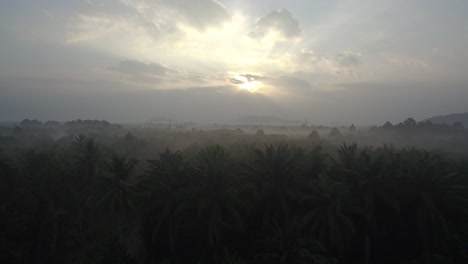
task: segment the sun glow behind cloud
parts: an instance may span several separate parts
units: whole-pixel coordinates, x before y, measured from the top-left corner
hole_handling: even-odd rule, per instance
[[[258,91],[262,88],[263,84],[262,82],[258,81],[253,77],[249,77],[242,75],[236,75],[231,79],[231,83],[235,84],[240,88],[244,90],[246,90],[253,93]]]
[[[277,72],[292,72],[298,69],[292,61],[295,51],[300,44],[300,39],[298,26],[289,32],[289,27],[282,28],[280,19],[291,20],[293,25],[298,24],[289,12],[284,10],[275,11],[270,14],[271,18],[257,27],[258,20],[254,17],[250,17],[239,11],[231,11],[229,17],[218,23],[201,28],[195,27],[186,21],[167,21],[167,16],[161,23],[161,18],[156,14],[149,14],[145,13],[148,8],[135,7],[135,11],[147,19],[143,22],[133,17],[129,18],[119,14],[111,14],[107,11],[100,10],[98,5],[92,5],[87,7],[93,11],[78,14],[72,21],[71,31],[68,36],[66,44],[83,46],[115,56],[160,63],[188,74],[197,75],[202,75],[208,78],[213,78],[213,84],[220,85],[220,76],[224,75],[224,83],[229,85],[229,79],[233,77],[228,72],[260,72],[266,75]],[[261,86],[259,82],[248,82],[241,87],[250,91],[257,90]],[[109,28],[109,21],[114,21],[115,25]],[[124,1],[130,5],[133,1]],[[279,13],[284,17],[277,17]],[[177,86],[177,82],[171,84]]]

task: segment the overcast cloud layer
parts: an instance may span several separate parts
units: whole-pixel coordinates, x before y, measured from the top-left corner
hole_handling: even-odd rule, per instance
[[[468,16],[468,2],[456,0],[439,1],[433,0],[384,0],[380,1],[364,0],[271,1],[223,0],[92,0],[78,1],[18,0],[0,4],[0,120],[16,120],[27,118],[67,120],[77,118],[97,118],[120,122],[136,122],[161,117],[184,121],[207,122],[228,122],[242,115],[273,115],[287,119],[302,120],[306,115],[312,123],[368,124],[400,121],[409,116],[420,119],[435,115],[468,111]]]

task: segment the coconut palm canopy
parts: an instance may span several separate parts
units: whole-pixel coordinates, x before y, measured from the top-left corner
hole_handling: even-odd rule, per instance
[[[466,263],[468,238],[468,161],[465,156],[411,147],[399,148],[387,145],[373,147],[342,141],[358,139],[355,133],[344,134],[335,139],[311,138],[307,135],[295,139],[265,134],[227,134],[224,130],[212,132],[204,141],[204,132],[171,132],[166,130],[113,128],[89,134],[69,135],[55,141],[45,135],[42,127],[34,137],[33,128],[24,128],[22,134],[0,137],[0,174],[2,182],[0,192],[1,256],[8,263],[181,263]],[[192,143],[176,152],[168,148],[172,139],[176,145],[185,140]]]

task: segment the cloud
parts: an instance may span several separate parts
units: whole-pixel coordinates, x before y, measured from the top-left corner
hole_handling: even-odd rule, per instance
[[[259,81],[260,81],[265,78],[261,77],[263,76],[252,74],[239,74],[230,79],[230,83],[237,85],[245,84],[250,82]]]
[[[321,98],[328,95],[328,93],[321,91],[314,85],[309,81],[298,77],[290,76],[279,76],[275,77],[264,77],[262,80],[263,83],[267,85],[273,86],[279,94],[282,94],[282,98],[285,99],[285,96],[292,98],[297,102],[309,101],[310,102],[316,99]]]
[[[338,52],[333,54],[323,55],[318,54],[314,51],[309,49],[303,48],[298,56],[298,60],[303,63],[316,64],[325,62],[333,65],[337,67],[354,67],[358,66],[361,62],[361,54],[356,52],[348,51]]]
[[[334,54],[331,58],[337,65],[344,67],[353,67],[359,65],[361,61],[360,60],[361,54],[349,51],[344,51],[346,52],[342,52]]]
[[[302,70],[317,73],[325,73],[334,75],[338,75],[356,77],[357,75],[358,67],[362,64],[361,54],[356,52],[348,51],[338,52],[330,54],[320,54],[310,49],[303,48],[296,56],[295,60],[297,64],[299,69]]]
[[[70,29],[68,34],[67,43],[87,42],[97,39],[111,40],[116,43],[120,36],[128,41],[128,37],[132,39],[126,46],[145,41],[159,41],[163,38],[171,37],[176,39],[184,35],[184,27],[189,27],[201,31],[211,27],[219,27],[225,22],[230,20],[231,16],[226,8],[220,2],[213,0],[200,0],[196,1],[190,0],[122,0],[118,1],[104,0],[91,1],[85,2],[75,15],[71,18]]]
[[[112,71],[118,72],[124,74],[138,76],[156,76],[161,77],[166,76],[171,74],[173,75],[178,74],[178,71],[168,68],[159,63],[146,63],[141,61],[133,60],[127,60],[119,63],[119,65],[115,67],[109,67],[108,69]]]
[[[300,36],[302,31],[299,24],[298,20],[293,17],[292,13],[285,9],[281,9],[272,11],[266,15],[258,19],[255,24],[255,29],[250,32],[249,36],[253,38],[261,38],[266,35],[270,31],[276,31],[280,33],[284,38],[296,38]]]
[[[121,45],[122,38],[130,36],[136,38],[139,36],[145,36],[152,39],[157,39],[161,34],[161,27],[144,16],[137,15],[124,9],[106,10],[101,6],[89,4],[86,8],[71,19],[70,27],[66,41],[68,43],[90,43],[90,41],[99,40],[104,40],[107,42],[110,38],[114,42]]]
[[[75,83],[69,79],[58,82],[56,86],[67,87],[82,87],[90,91],[86,93],[79,89],[63,89],[58,92],[54,89],[49,88],[49,81],[37,85],[37,80],[24,81],[16,80],[11,80],[10,85],[3,90],[0,99],[0,104],[3,108],[0,112],[0,120],[21,120],[25,118],[35,118],[45,120],[53,119],[57,120],[86,119],[90,118],[105,119],[116,122],[143,121],[157,117],[166,117],[174,120],[212,123],[213,122],[227,122],[241,116],[255,113],[262,115],[283,113],[278,105],[265,96],[241,91],[231,86],[189,87],[182,89],[136,90],[115,90],[116,83]],[[94,88],[96,87],[108,87],[104,90]]]
[[[105,72],[113,74],[109,78],[109,80],[114,80],[119,77],[124,77],[124,81],[131,81],[131,84],[140,85],[152,88],[163,89],[174,88],[183,89],[187,87],[194,87],[210,85],[225,85],[227,84],[226,80],[221,78],[216,74],[202,74],[195,72],[180,71],[166,66],[160,63],[156,63],[138,60],[127,60],[119,62],[116,66],[111,66],[107,67]]]
[[[224,6],[219,2],[215,0],[199,0],[195,1],[191,0],[164,0],[163,3],[169,7],[173,8],[181,13],[185,19],[188,25],[200,29],[204,29],[210,26],[217,26],[222,23],[230,19],[230,15]]]
[[[200,30],[204,30],[209,27],[215,27],[232,18],[228,11],[219,1],[213,0],[199,0],[195,1],[191,0],[123,0],[120,1],[127,6],[133,8],[138,13],[159,25],[183,24]]]

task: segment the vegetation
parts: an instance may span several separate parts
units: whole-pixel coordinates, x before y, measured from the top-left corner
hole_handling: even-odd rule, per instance
[[[0,254],[6,263],[349,263],[468,263],[468,163],[464,156],[408,147],[398,148],[387,145],[373,147],[347,143],[333,144],[322,140],[316,131],[299,141],[263,133],[247,136],[239,132],[220,131],[211,133],[204,142],[194,140],[182,147],[165,148],[172,132],[150,129],[145,139],[137,132],[120,131],[99,130],[93,125],[88,135],[74,135],[75,130],[56,139],[39,134],[32,134],[30,121],[22,133],[0,138],[0,197]]]

